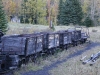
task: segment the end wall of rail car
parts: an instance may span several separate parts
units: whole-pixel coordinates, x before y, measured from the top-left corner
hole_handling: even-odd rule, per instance
[[[81,30],[77,30],[73,28],[71,29],[66,30],[70,33],[71,33],[71,35],[72,41],[76,41],[76,42],[80,40],[81,40]]]
[[[78,32],[79,33],[81,37],[80,36],[81,40],[79,41],[84,42],[88,39],[86,38],[90,38],[89,31],[90,30],[86,27],[76,27],[74,28],[78,31],[82,31],[80,32],[82,33]]]
[[[60,40],[60,45],[66,45],[71,43],[71,33],[67,32],[59,32],[60,38],[59,42]]]
[[[26,56],[34,54],[42,51],[43,49],[43,36],[45,35],[38,33],[34,33],[36,34],[26,34],[22,36],[27,38],[25,49],[26,50],[25,54],[26,52]]]
[[[44,42],[45,45],[44,46],[45,48],[43,49],[48,49],[55,48],[59,46],[59,33],[47,33],[45,37]]]
[[[17,35],[13,36],[6,36],[2,38],[2,47],[1,45],[2,49],[1,55],[2,54],[8,55],[7,54],[9,55],[10,54],[16,55],[15,54],[21,55],[25,55],[25,50],[26,38],[22,37],[20,37]]]

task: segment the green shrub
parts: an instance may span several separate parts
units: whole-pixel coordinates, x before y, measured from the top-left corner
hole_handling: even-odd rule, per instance
[[[83,23],[86,27],[92,27],[93,26],[93,22],[88,16]]]
[[[29,22],[28,18],[25,18],[25,23],[29,23]]]
[[[24,23],[24,21],[23,16],[20,16],[20,23]]]

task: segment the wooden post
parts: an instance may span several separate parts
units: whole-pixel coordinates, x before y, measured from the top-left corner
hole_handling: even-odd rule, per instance
[[[51,11],[50,4],[51,0],[49,0],[47,1],[48,11],[48,18],[49,28],[51,28]]]

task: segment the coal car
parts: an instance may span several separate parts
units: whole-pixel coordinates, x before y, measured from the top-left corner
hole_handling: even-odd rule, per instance
[[[35,56],[38,52],[42,52],[43,48],[43,35],[38,35],[28,34],[24,35],[26,34],[22,35],[18,35],[8,36],[3,37],[2,42],[2,50],[1,55],[3,55],[3,56],[0,57],[8,56],[10,58],[8,59],[10,63],[9,64],[8,68],[10,69],[18,67],[20,67],[22,63],[26,63],[29,59],[29,58],[34,57],[34,54]],[[3,63],[2,62],[1,66],[5,64],[5,65],[9,63]],[[13,60],[10,60],[11,59]]]
[[[58,31],[59,33],[59,43],[60,41],[59,46],[61,49],[67,49],[68,45],[70,45],[72,42],[71,37],[71,33],[66,31]]]

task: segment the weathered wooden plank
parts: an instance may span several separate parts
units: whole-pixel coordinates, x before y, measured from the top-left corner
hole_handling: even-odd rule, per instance
[[[24,52],[25,48],[25,46],[26,38],[18,37],[6,37],[8,38],[4,38],[2,41],[2,53],[6,54],[5,53],[11,54],[14,53],[15,54],[24,55],[25,50]]]

